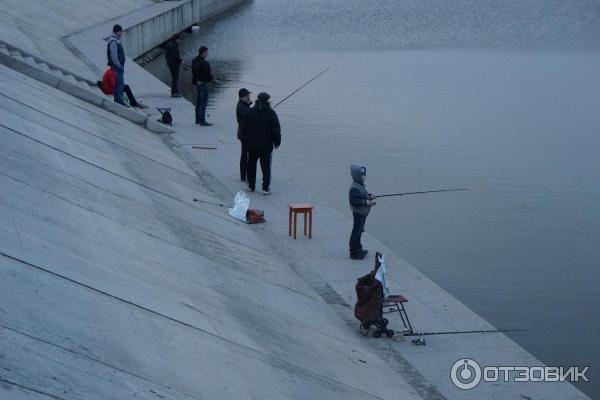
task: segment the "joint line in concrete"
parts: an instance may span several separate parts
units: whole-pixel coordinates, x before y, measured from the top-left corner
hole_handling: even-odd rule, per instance
[[[155,385],[160,386],[164,389],[172,390],[188,397],[198,400],[197,398],[187,394],[179,392],[169,387],[157,382],[155,382],[145,377],[123,369],[90,356],[78,352],[74,350],[60,345],[39,337],[35,336],[14,328],[8,326],[0,322],[0,327],[15,333],[51,346],[60,349],[64,351],[86,359],[123,373],[134,377]]]
[[[46,396],[53,399],[60,400],[67,400],[67,399],[50,394],[37,389],[36,389],[16,383],[17,382],[10,381],[0,377],[0,382],[3,382],[23,389],[32,392]]]
[[[273,356],[253,348],[220,336],[188,323],[158,312],[117,296],[91,286],[24,260],[6,253],[0,250],[0,255],[56,277],[62,279],[113,299],[176,323],[213,338],[227,344],[249,352],[258,357],[255,358],[276,368],[288,369],[308,379],[310,379],[333,386],[342,386],[358,393],[362,393],[370,398],[384,400],[379,396],[365,391],[350,384],[336,380],[302,366],[294,364],[284,359]]]

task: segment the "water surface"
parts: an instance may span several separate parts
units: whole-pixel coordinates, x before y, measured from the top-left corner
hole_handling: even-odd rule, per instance
[[[239,81],[262,83],[277,101],[329,65],[332,70],[278,108],[284,134],[282,149],[276,154],[273,190],[277,190],[277,168],[298,172],[295,180],[349,215],[347,204],[350,163],[362,163],[368,167],[367,185],[372,192],[397,192],[469,186],[478,190],[435,195],[380,199],[368,220],[367,229],[412,264],[496,326],[532,328],[531,334],[514,334],[512,338],[548,365],[591,365],[591,383],[578,386],[593,398],[600,398],[600,382],[594,382],[600,363],[600,186],[600,1],[516,1],[328,0],[253,0],[194,32],[181,46],[189,59],[200,44],[207,44],[216,74],[230,83],[216,87],[209,108],[210,118],[224,128],[222,140],[235,142],[234,108]],[[160,60],[149,68],[168,82]],[[255,94],[265,88],[246,84]],[[183,90],[191,96],[189,83]]]

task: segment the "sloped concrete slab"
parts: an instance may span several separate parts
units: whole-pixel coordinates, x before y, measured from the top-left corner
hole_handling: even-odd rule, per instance
[[[0,70],[2,94],[0,105],[0,220],[0,267],[6,279],[0,280],[0,355],[0,364],[9,370],[0,374],[0,396],[11,391],[65,398],[106,399],[133,396],[137,398],[315,398],[372,399],[419,398],[415,391],[352,331],[348,331],[339,315],[302,279],[257,236],[253,228],[230,219],[223,210],[193,202],[192,197],[218,200],[187,167],[180,168],[169,149],[153,135],[142,134],[137,126],[80,101],[46,86],[29,85],[26,78]]]

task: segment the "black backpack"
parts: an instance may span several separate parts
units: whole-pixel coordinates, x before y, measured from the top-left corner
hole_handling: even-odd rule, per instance
[[[157,106],[157,110],[161,113],[161,118],[157,120],[157,121],[162,123],[166,125],[171,125],[173,120],[171,113],[170,114],[171,109],[169,108],[158,108]]]

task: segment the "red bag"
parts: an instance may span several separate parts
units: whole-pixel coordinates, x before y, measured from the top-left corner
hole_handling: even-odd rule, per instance
[[[246,215],[246,220],[248,224],[253,224],[265,222],[264,214],[264,210],[252,209],[248,209]]]

